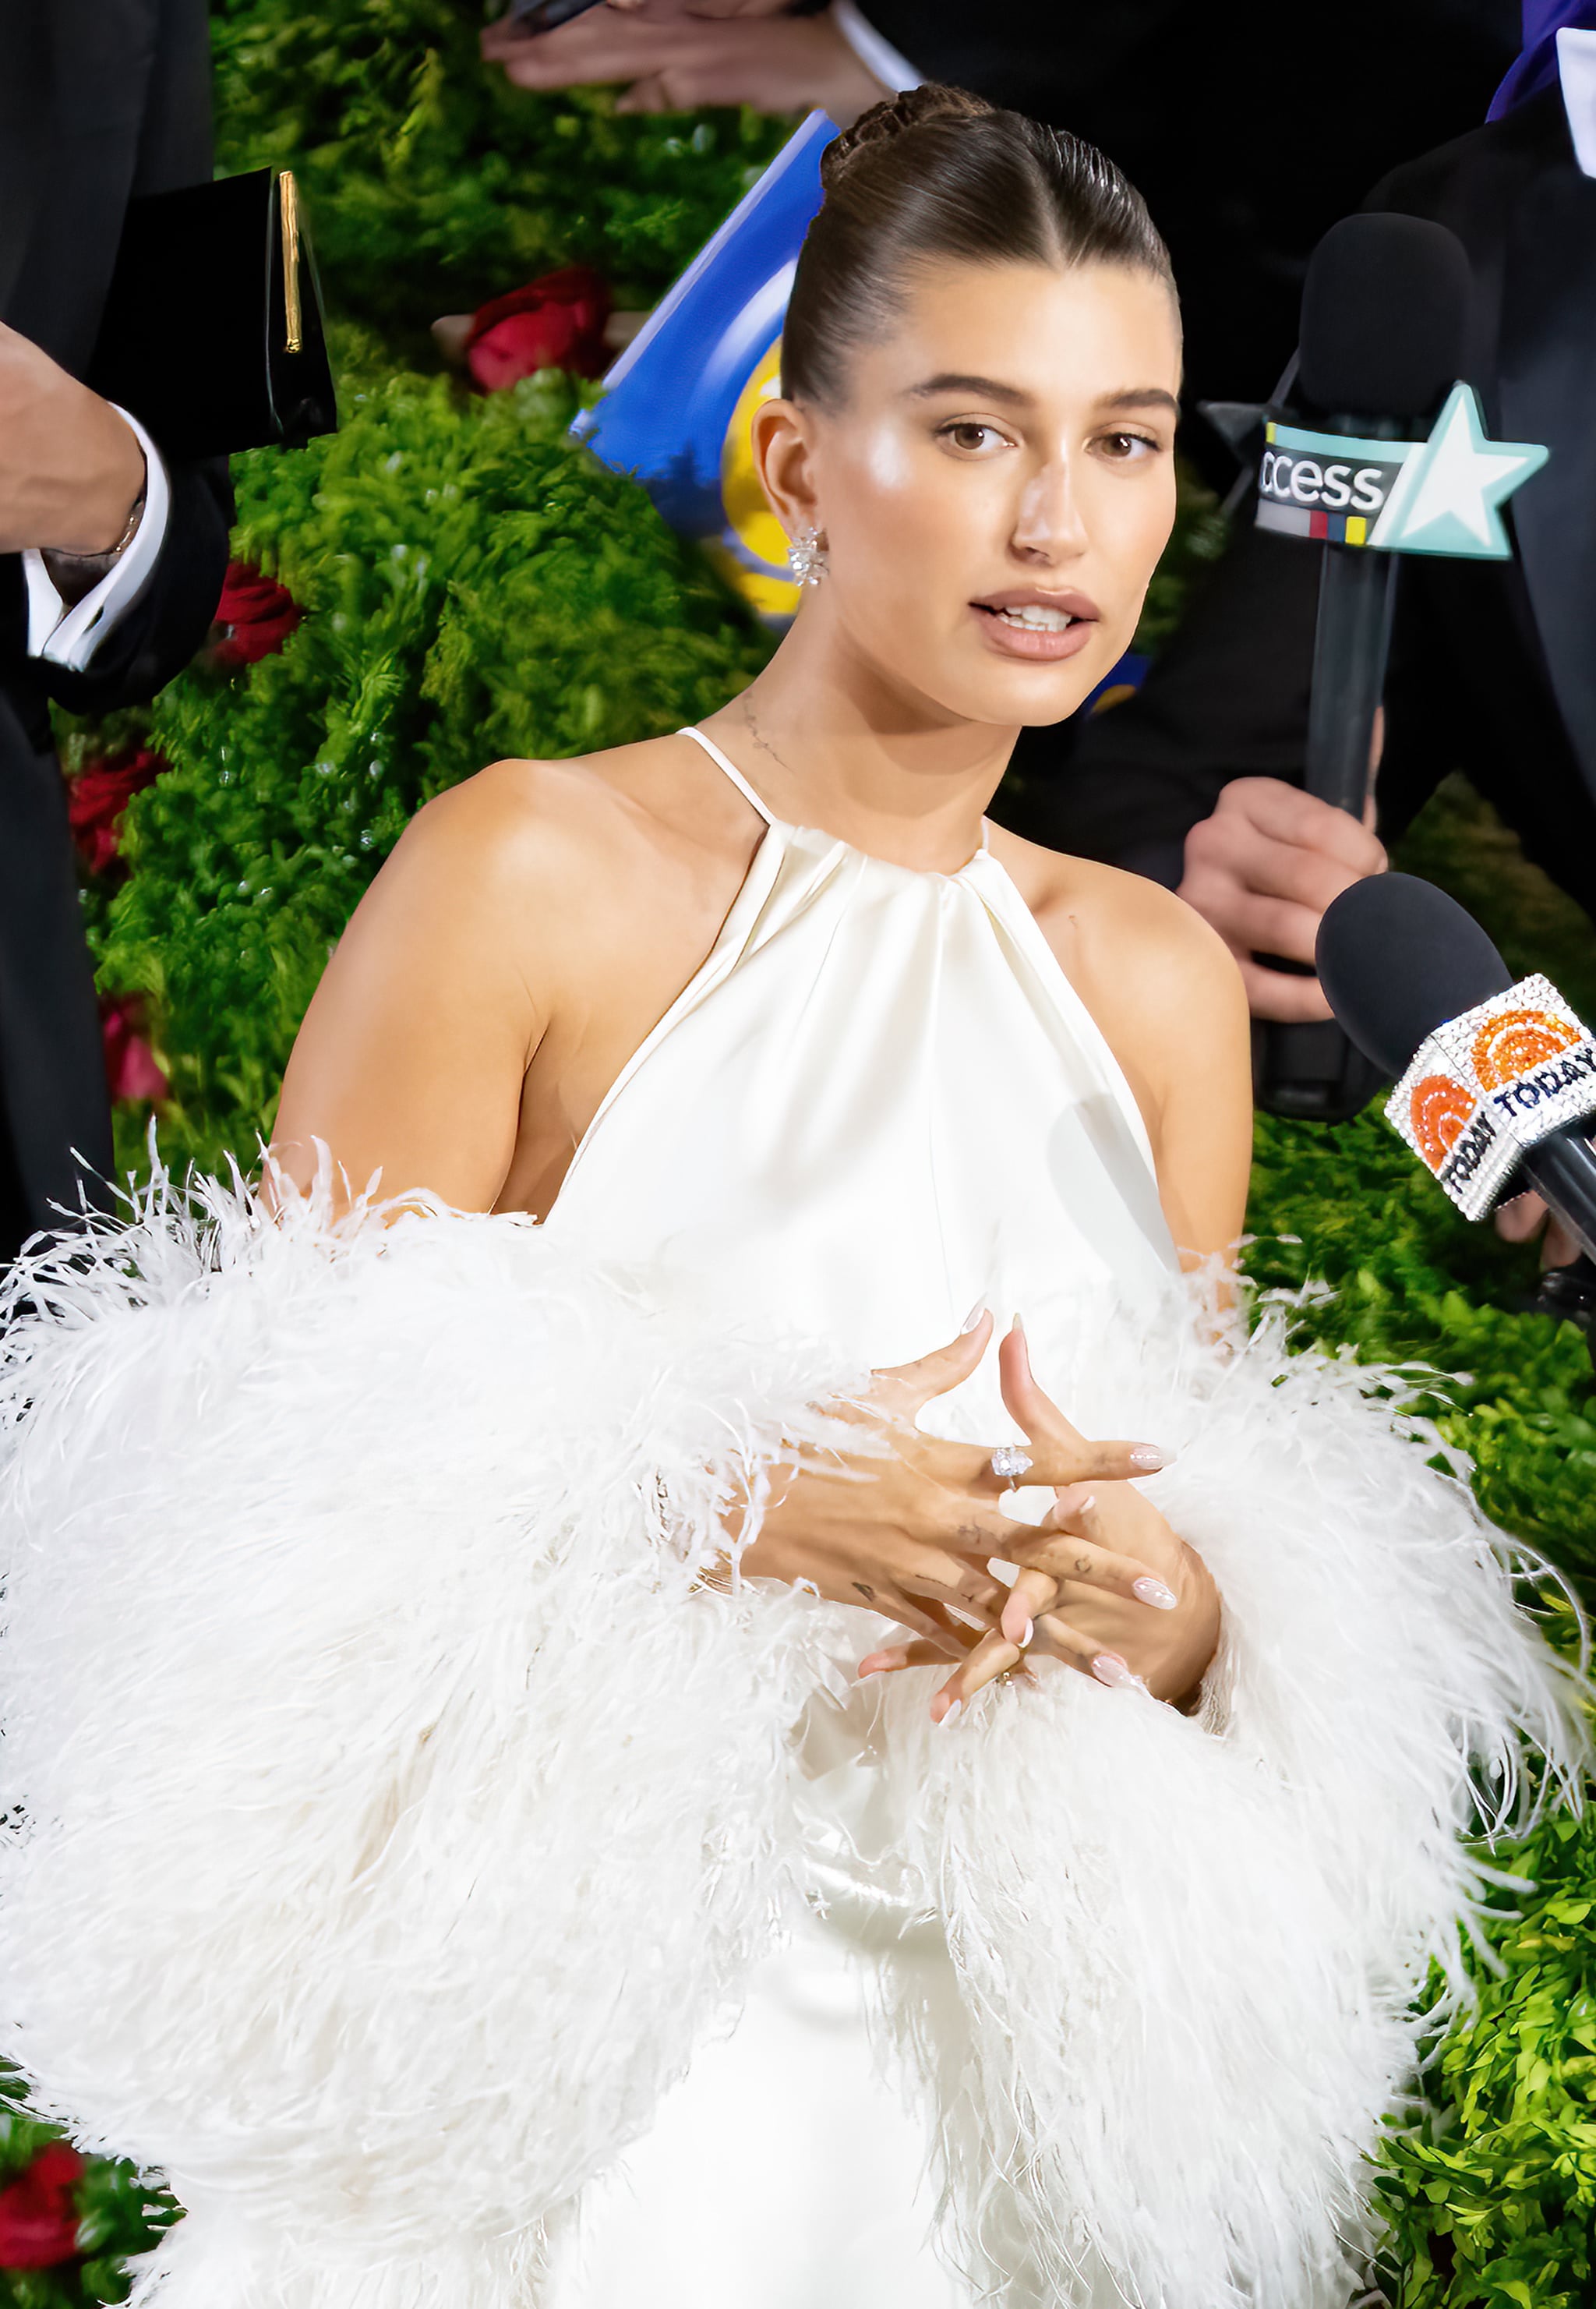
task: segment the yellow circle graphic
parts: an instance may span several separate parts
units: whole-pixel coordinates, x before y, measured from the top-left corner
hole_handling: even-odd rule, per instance
[[[753,462],[751,420],[759,403],[780,393],[781,339],[778,335],[751,371],[728,425],[721,454],[721,496],[729,530],[725,539],[710,544],[711,556],[723,575],[763,615],[788,617],[796,611],[801,592],[788,573],[786,536],[765,498]]]

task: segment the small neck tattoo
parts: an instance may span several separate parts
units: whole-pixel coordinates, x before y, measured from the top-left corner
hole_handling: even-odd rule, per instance
[[[795,776],[796,773],[761,730],[749,696],[746,693],[741,702],[743,714],[752,742],[759,750],[767,755],[789,776]]]

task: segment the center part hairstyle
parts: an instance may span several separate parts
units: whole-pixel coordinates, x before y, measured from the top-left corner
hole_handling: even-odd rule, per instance
[[[1139,194],[1113,162],[1084,141],[955,88],[925,83],[872,108],[825,148],[820,166],[824,199],[801,249],[782,335],[781,390],[789,399],[834,404],[844,399],[847,356],[854,347],[879,337],[899,310],[916,269],[947,261],[988,264],[1032,263],[1060,268],[1097,262],[1141,269],[1175,287],[1168,252]]]

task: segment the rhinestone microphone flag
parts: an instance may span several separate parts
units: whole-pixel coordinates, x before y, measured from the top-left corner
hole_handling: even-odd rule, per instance
[[[1443,1025],[1423,1042],[1385,1106],[1387,1118],[1467,1218],[1480,1220],[1499,1201],[1523,1152],[1569,1124],[1596,1113],[1596,1041],[1548,979],[1535,973]]]

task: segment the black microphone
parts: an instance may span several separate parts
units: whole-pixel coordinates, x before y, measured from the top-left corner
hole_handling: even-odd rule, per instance
[[[1315,444],[1311,454],[1271,447],[1264,464],[1260,516],[1324,535],[1305,765],[1307,791],[1361,819],[1368,790],[1375,722],[1385,680],[1398,557],[1347,539],[1348,520],[1336,510],[1376,503],[1377,445],[1422,434],[1463,368],[1471,286],[1467,255],[1454,233],[1428,220],[1376,212],[1348,217],[1327,232],[1314,252],[1305,281],[1294,402],[1308,404],[1314,433],[1346,441],[1344,457]],[[1259,1104],[1270,1111],[1322,1120],[1343,1120],[1365,1105],[1378,1082],[1333,1023],[1264,1025],[1255,1036],[1255,1086]],[[1264,962],[1296,973],[1304,966],[1263,956]]]
[[[1392,872],[1357,883],[1334,900],[1322,919],[1316,944],[1317,973],[1338,1021],[1361,1051],[1387,1077],[1402,1077],[1427,1039],[1496,997],[1516,991],[1511,973],[1488,935],[1464,909],[1435,885]],[[1490,1198],[1493,1203],[1532,1185],[1592,1258],[1596,1258],[1596,1155],[1588,1140],[1596,1103],[1596,1075],[1590,1075],[1587,1111],[1556,1126],[1536,1143],[1519,1147],[1514,1167]],[[1552,989],[1550,1007],[1519,1009],[1510,1018],[1543,1020],[1542,1031],[1522,1042],[1526,1062],[1509,1079],[1529,1083],[1537,1098],[1569,1095],[1573,1085],[1537,1090],[1541,1075],[1580,1073],[1575,1035],[1585,1035]],[[1532,1115],[1529,1091],[1498,1094]],[[1556,1042],[1549,1068],[1536,1048]]]
[[[1298,392],[1317,412],[1317,431],[1374,442],[1403,438],[1429,420],[1463,370],[1471,288],[1469,263],[1461,241],[1445,227],[1420,218],[1378,213],[1354,215],[1333,226],[1315,250],[1306,279],[1301,316]],[[1305,768],[1307,791],[1360,817],[1367,796],[1376,716],[1384,689],[1398,557],[1360,545],[1326,540],[1324,548]]]

